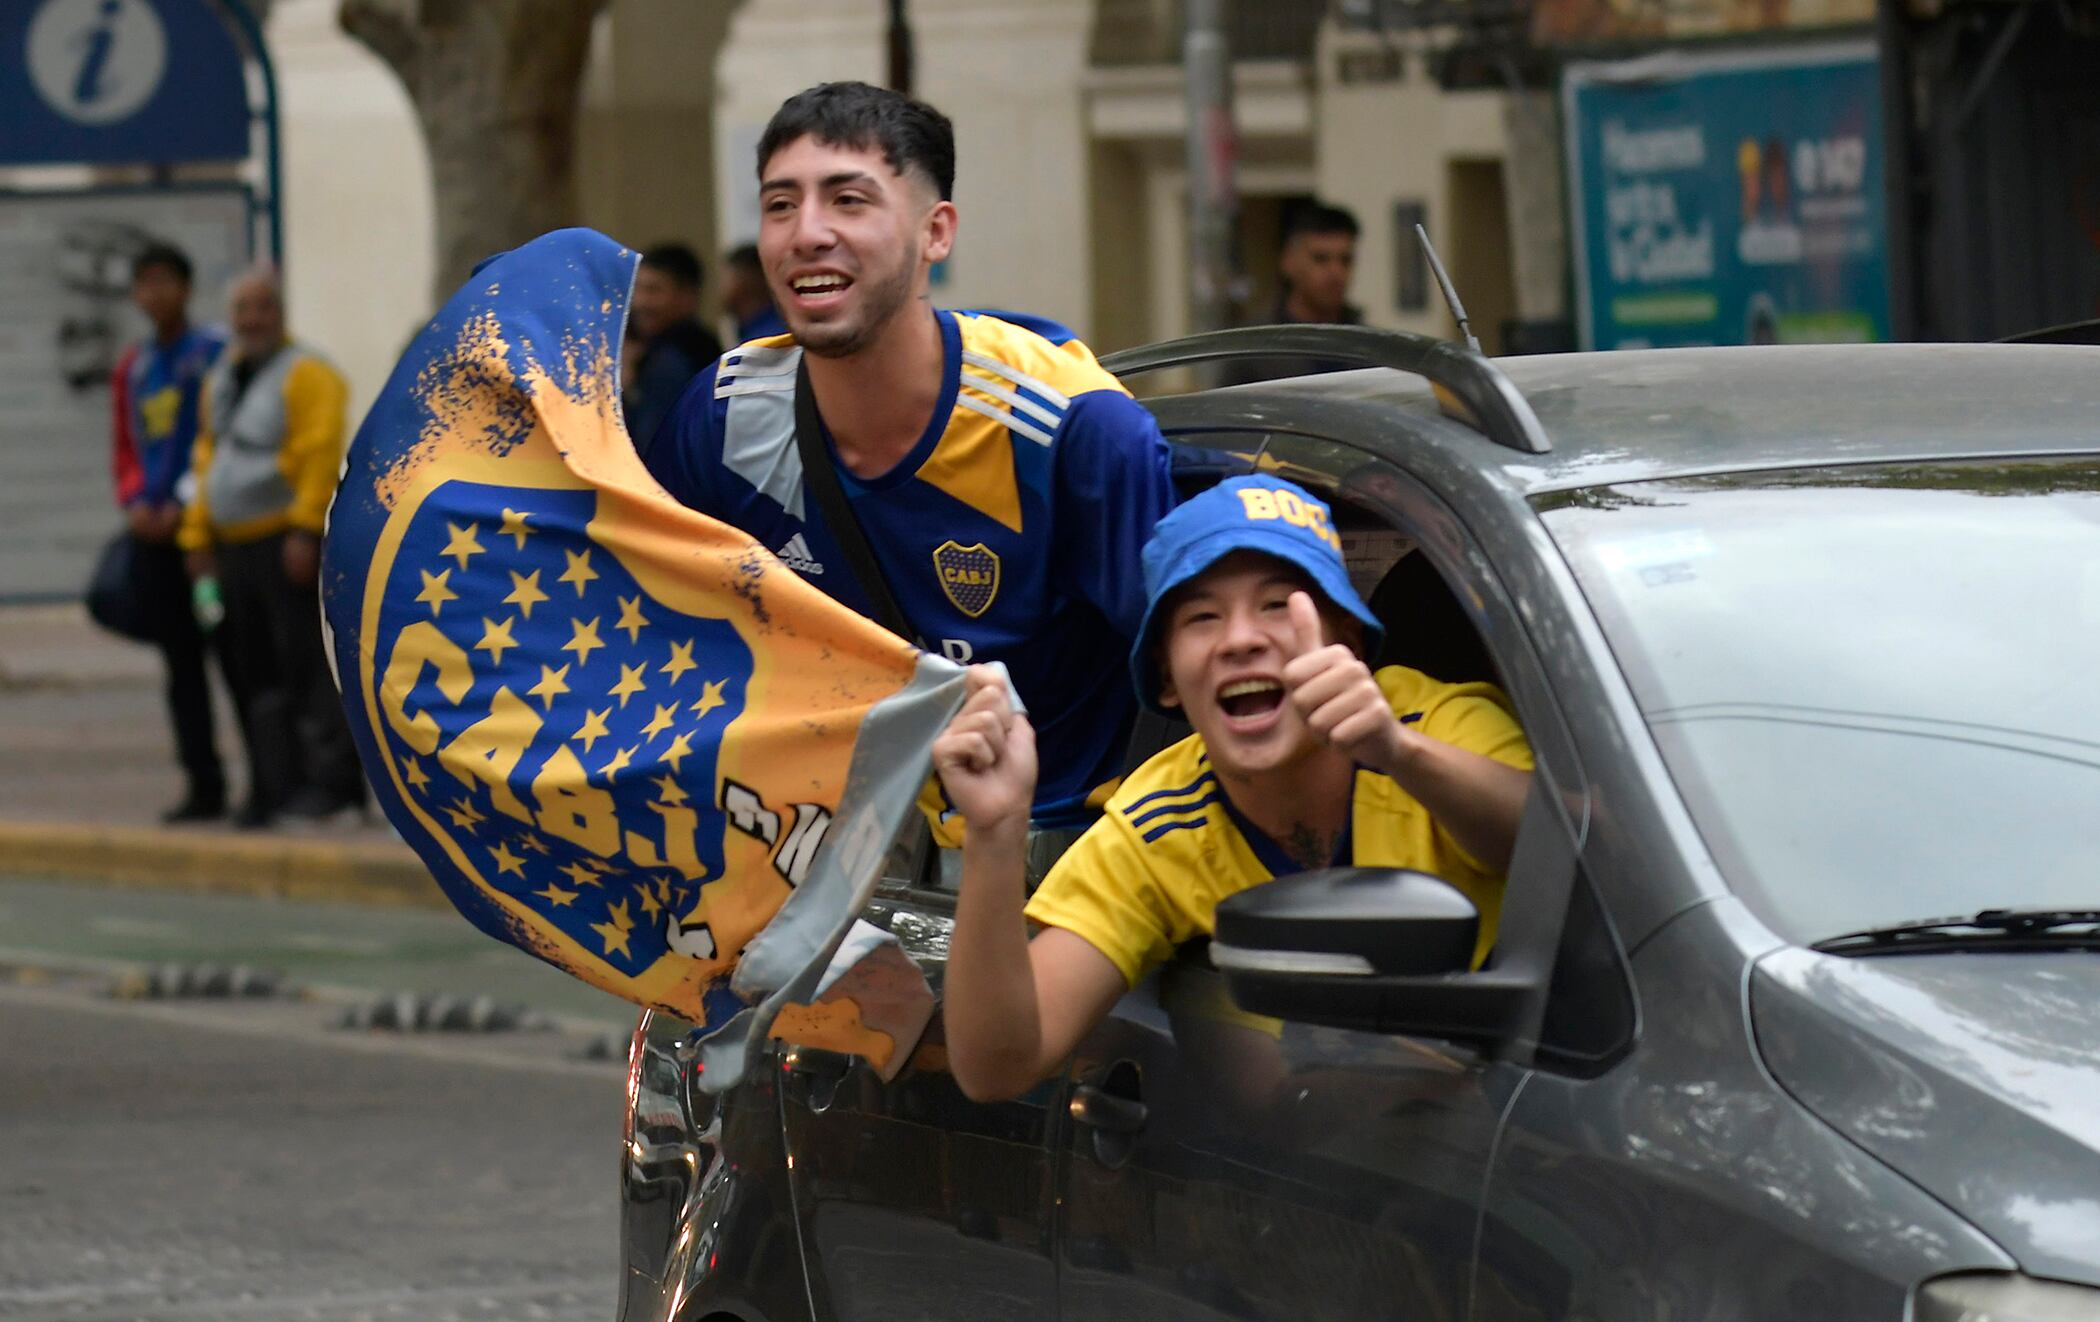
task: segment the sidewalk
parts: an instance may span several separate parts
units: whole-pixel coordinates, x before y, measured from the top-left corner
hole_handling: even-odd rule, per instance
[[[0,871],[21,876],[393,905],[450,908],[414,856],[376,813],[363,821],[348,813],[321,824],[287,821],[267,831],[240,832],[223,823],[176,827],[159,825],[159,813],[180,798],[183,787],[161,692],[162,673],[157,651],[101,632],[77,605],[0,606]],[[238,788],[244,765],[230,702],[218,688],[219,749]]]

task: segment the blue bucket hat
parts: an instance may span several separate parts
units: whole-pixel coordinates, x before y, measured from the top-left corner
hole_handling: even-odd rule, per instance
[[[1273,476],[1250,475],[1230,478],[1181,505],[1160,521],[1141,553],[1147,605],[1128,660],[1132,682],[1141,704],[1151,711],[1165,712],[1158,702],[1160,683],[1155,657],[1161,603],[1168,595],[1235,551],[1249,550],[1272,556],[1303,571],[1326,602],[1356,618],[1364,627],[1366,652],[1375,652],[1385,632],[1350,584],[1329,506],[1297,485]]]

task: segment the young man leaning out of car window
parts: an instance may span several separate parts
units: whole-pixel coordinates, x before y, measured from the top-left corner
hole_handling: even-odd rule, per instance
[[[1025,896],[1023,852],[1036,763],[1033,731],[994,670],[973,671],[966,705],[934,745],[934,765],[969,826],[944,995],[949,1062],[960,1087],[978,1101],[1018,1096],[1056,1068],[1118,1000],[1181,942],[1210,932],[1219,900],[1272,878],[1334,865],[1418,868],[1444,877],[1474,900],[1482,916],[1478,960],[1492,942],[1506,870],[1530,778],[1531,752],[1501,693],[1489,684],[1445,684],[1405,667],[1367,668],[1383,628],[1351,589],[1326,505],[1278,478],[1237,477],[1195,498],[1161,521],[1142,553],[1147,605],[1129,663],[1141,702],[1185,713],[1196,733],[1151,759],[1121,785],[1104,814],[1058,862],[1032,897]]]

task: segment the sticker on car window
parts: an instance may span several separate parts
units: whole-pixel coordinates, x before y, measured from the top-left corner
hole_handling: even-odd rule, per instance
[[[1597,553],[1600,562],[1610,572],[1636,576],[1643,585],[1653,587],[1695,581],[1694,561],[1714,554],[1713,545],[1702,531],[1694,530],[1675,530],[1632,537],[1598,546]]]

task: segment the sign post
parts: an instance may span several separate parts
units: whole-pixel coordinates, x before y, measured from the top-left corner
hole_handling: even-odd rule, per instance
[[[0,327],[0,599],[66,598],[82,592],[94,553],[116,522],[109,495],[110,404],[107,377],[124,345],[147,331],[128,301],[130,259],[148,244],[166,241],[186,251],[195,267],[192,307],[208,318],[223,307],[227,284],[260,250],[281,259],[275,87],[260,30],[241,0],[12,0],[0,9],[0,304],[9,310]],[[9,167],[89,166],[94,182],[61,186],[7,187]],[[173,166],[222,166],[222,180],[170,182]],[[261,192],[240,177],[239,167],[255,156],[261,142]],[[259,99],[250,100],[249,64],[259,68]]]

